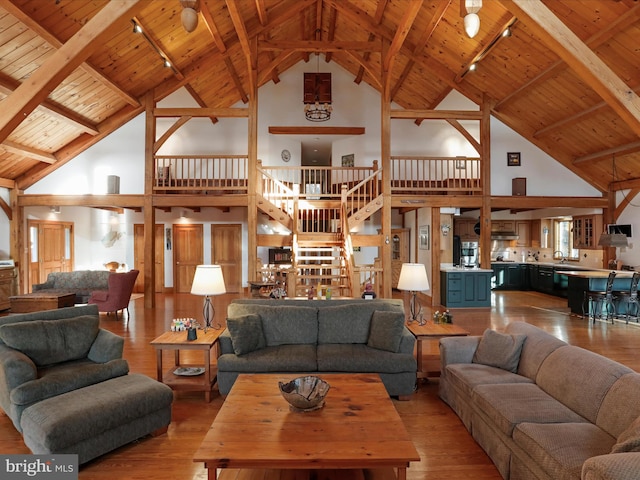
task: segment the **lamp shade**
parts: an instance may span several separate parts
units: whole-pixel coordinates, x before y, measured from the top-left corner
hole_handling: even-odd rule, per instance
[[[397,287],[399,290],[420,291],[429,290],[429,283],[426,270],[424,264],[412,263],[403,263],[401,270]]]
[[[464,18],[464,25],[465,31],[470,38],[474,38],[479,31],[480,25],[480,20],[479,16],[475,13],[468,13]]]
[[[198,265],[195,272],[191,290],[191,294],[204,296],[224,294],[226,290],[221,266],[217,265]]]
[[[184,8],[181,14],[181,18],[182,24],[184,29],[189,33],[193,32],[196,28],[198,23],[198,14],[196,10],[192,8]]]

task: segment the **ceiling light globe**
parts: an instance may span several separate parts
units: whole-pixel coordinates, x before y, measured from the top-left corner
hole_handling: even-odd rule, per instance
[[[480,19],[478,15],[474,13],[468,13],[464,18],[464,25],[465,31],[470,38],[474,38],[479,31],[480,25]]]
[[[198,13],[192,8],[183,8],[181,15],[181,19],[182,23],[184,29],[189,33],[193,32],[196,28],[198,23]]]

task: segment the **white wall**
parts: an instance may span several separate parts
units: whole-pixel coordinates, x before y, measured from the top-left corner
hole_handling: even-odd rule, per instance
[[[142,194],[144,187],[144,116],[141,115],[28,189],[26,194],[73,194],[106,193],[107,175],[120,176],[120,192],[124,194]],[[528,195],[565,195],[595,196],[598,192],[550,157],[496,120],[492,118],[492,170],[491,174],[492,194],[511,195],[511,178],[526,176]],[[356,166],[370,165],[380,157],[380,98],[377,92],[366,84],[355,85],[352,75],[333,63],[326,64],[323,56],[319,63],[319,71],[332,73],[334,111],[331,120],[321,126],[356,126],[365,128],[365,134],[335,140],[332,165],[340,165],[342,155],[354,153]],[[268,83],[259,90],[258,157],[267,165],[283,165],[279,155],[283,148],[289,148],[293,157],[289,165],[300,165],[300,141],[295,138],[268,134],[268,126],[312,125],[304,119],[302,96],[302,73],[317,71],[314,56],[307,65],[303,61],[281,74],[279,84]],[[133,265],[132,223],[143,223],[142,215],[129,211],[121,217],[124,236],[108,249],[102,245],[100,235],[100,213],[86,214],[89,209],[63,207],[59,219],[75,221],[76,236],[75,265],[96,268],[111,260]],[[222,119],[216,124],[207,119],[194,119],[177,131],[161,149],[160,154],[247,154],[247,119]],[[475,155],[467,141],[446,122],[426,121],[419,126],[408,120],[392,120],[391,155]],[[190,215],[191,221],[205,223],[205,236],[209,235],[208,225],[213,222],[243,223],[243,245],[246,246],[246,212],[242,209],[232,209],[227,213],[205,208],[198,214]],[[478,109],[476,105],[456,92],[452,92],[438,108],[445,109]],[[159,103],[160,107],[197,105],[183,88]],[[9,257],[9,220],[0,213],[0,256]],[[181,221],[179,208],[170,213],[157,212],[158,222],[168,226]],[[620,223],[632,223],[640,236],[640,229],[634,209],[629,206],[620,219]],[[521,151],[522,166],[506,167],[506,152]],[[48,209],[27,208],[28,218],[48,218]],[[371,263],[376,254],[368,249],[355,258],[360,263]],[[629,263],[640,264],[640,257],[629,248],[625,255]],[[158,136],[173,122],[168,119],[158,120]],[[395,212],[391,222],[394,227],[403,227],[403,218]],[[373,222],[365,222],[363,232],[372,233],[378,228]],[[479,122],[464,122],[477,138]],[[172,286],[172,272],[169,266],[164,277],[166,285]],[[8,190],[0,187],[0,196],[8,203]],[[170,251],[165,251],[165,262],[167,266],[172,264]],[[245,267],[243,283],[247,282],[247,271]],[[209,244],[205,243],[205,256],[209,251]]]

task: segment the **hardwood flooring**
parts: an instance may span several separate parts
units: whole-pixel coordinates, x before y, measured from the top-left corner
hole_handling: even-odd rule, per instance
[[[173,480],[206,479],[206,472],[202,464],[193,463],[192,458],[224,400],[216,393],[210,403],[205,403],[203,393],[181,392],[175,394],[172,422],[166,435],[149,437],[118,449],[91,462],[80,469],[79,479],[138,479]],[[527,321],[570,343],[592,350],[640,371],[640,325],[617,322],[613,325],[599,322],[590,326],[585,319],[569,315],[566,300],[534,292],[494,292],[491,309],[452,309],[454,322],[479,336],[487,328],[502,330],[510,321]],[[412,464],[406,475],[409,480],[453,480],[462,479],[497,480],[501,478],[492,463],[463,427],[457,416],[437,396],[438,383],[436,379],[421,385],[410,401],[393,401],[421,456],[421,461]],[[187,294],[158,296],[157,308],[145,310],[142,297],[131,301],[129,320],[101,314],[101,326],[126,338],[124,356],[129,362],[131,371],[155,378],[156,370],[155,351],[149,342],[168,329],[172,318],[201,316],[202,298]],[[0,453],[30,453],[8,417],[0,415]],[[239,295],[228,295],[213,297],[217,318],[223,320],[228,302]],[[181,357],[193,363],[201,362],[202,352],[187,352]],[[396,291],[397,298],[404,298],[408,308],[408,296]],[[425,348],[425,355],[437,352],[436,347]],[[172,353],[167,352],[166,362],[173,361]]]

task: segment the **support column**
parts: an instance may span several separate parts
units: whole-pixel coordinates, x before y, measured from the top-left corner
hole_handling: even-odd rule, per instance
[[[258,130],[258,97],[257,66],[256,62],[250,62],[251,66],[249,70],[250,79],[248,127],[248,197],[247,213],[248,271],[248,280],[253,281],[257,280],[256,264],[257,258],[257,220],[258,212],[256,196],[258,187],[257,152]],[[252,43],[252,54],[253,58],[257,58],[257,36]]]
[[[490,249],[491,241],[491,158],[490,148],[491,146],[490,121],[491,106],[485,94],[481,105],[482,115],[482,119],[480,123],[481,165],[482,191],[482,202],[480,212],[480,222],[481,228],[479,245],[481,250],[480,259],[480,266],[483,268],[490,268],[491,258],[491,253]]]
[[[391,122],[391,97],[390,72],[384,70],[384,64],[381,81],[382,86],[381,93],[381,147],[382,189],[383,205],[381,211],[381,230],[382,234],[380,247],[382,263],[383,275],[382,296],[385,298],[391,298],[392,294],[391,228],[391,180],[390,176],[391,166],[390,156]],[[388,50],[383,43],[383,52]]]
[[[144,277],[144,304],[145,308],[151,308],[155,307],[155,215],[155,210],[153,204],[153,185],[155,173],[154,150],[154,146],[156,135],[156,123],[153,111],[155,107],[154,91],[150,90],[144,97],[145,107],[145,189],[143,212],[144,216],[144,270],[142,273]]]

